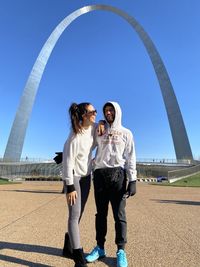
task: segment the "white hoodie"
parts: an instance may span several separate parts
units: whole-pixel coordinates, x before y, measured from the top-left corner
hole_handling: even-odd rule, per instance
[[[126,169],[127,177],[129,181],[135,181],[137,176],[136,165],[136,160],[134,143],[133,136],[130,130],[126,128],[121,125],[121,120],[122,114],[121,109],[118,103],[108,101],[114,106],[115,112],[115,119],[111,126],[107,123],[106,127],[106,131],[104,135],[100,136],[97,135],[96,138],[97,149],[95,158],[94,163],[94,169],[107,168],[117,167],[121,166],[122,168]]]

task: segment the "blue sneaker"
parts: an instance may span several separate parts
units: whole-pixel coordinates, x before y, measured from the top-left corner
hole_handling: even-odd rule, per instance
[[[119,249],[117,253],[117,267],[127,267],[128,265],[125,251],[123,249]]]
[[[86,255],[86,261],[90,263],[95,261],[100,258],[102,258],[106,256],[105,250],[100,248],[99,246],[96,246],[91,252],[87,257]]]

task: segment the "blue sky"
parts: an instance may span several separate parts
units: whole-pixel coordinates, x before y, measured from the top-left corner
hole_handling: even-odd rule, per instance
[[[117,101],[121,105],[123,113],[123,125],[133,131],[136,147],[137,158],[176,158],[166,113],[158,82],[151,62],[142,42],[128,23],[115,14],[104,11],[93,11],[78,18],[66,29],[57,43],[48,62],[42,78],[27,130],[22,156],[32,158],[52,158],[55,151],[61,151],[69,130],[69,119],[67,111],[70,104],[74,102],[90,101],[98,111],[97,120],[102,118],[102,105],[109,100]],[[83,6],[93,4],[107,4],[120,8],[136,19],[143,27],[152,39],[159,52],[168,72],[178,100],[185,124],[194,157],[200,159],[200,109],[199,105],[200,93],[200,4],[199,0],[101,0],[97,1],[71,0],[1,0],[0,9],[0,95],[0,156],[3,156],[10,131],[23,90],[33,65],[43,45],[56,26],[70,13]]]

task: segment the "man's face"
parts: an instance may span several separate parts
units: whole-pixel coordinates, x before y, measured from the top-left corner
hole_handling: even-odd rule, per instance
[[[104,114],[106,119],[109,124],[113,123],[115,118],[115,110],[113,106],[108,106],[110,105],[106,106],[104,110]]]

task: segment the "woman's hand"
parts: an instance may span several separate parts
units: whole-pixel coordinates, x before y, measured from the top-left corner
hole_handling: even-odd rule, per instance
[[[77,191],[73,191],[71,192],[66,194],[67,203],[71,206],[75,204],[76,202],[76,200],[78,196]]]

